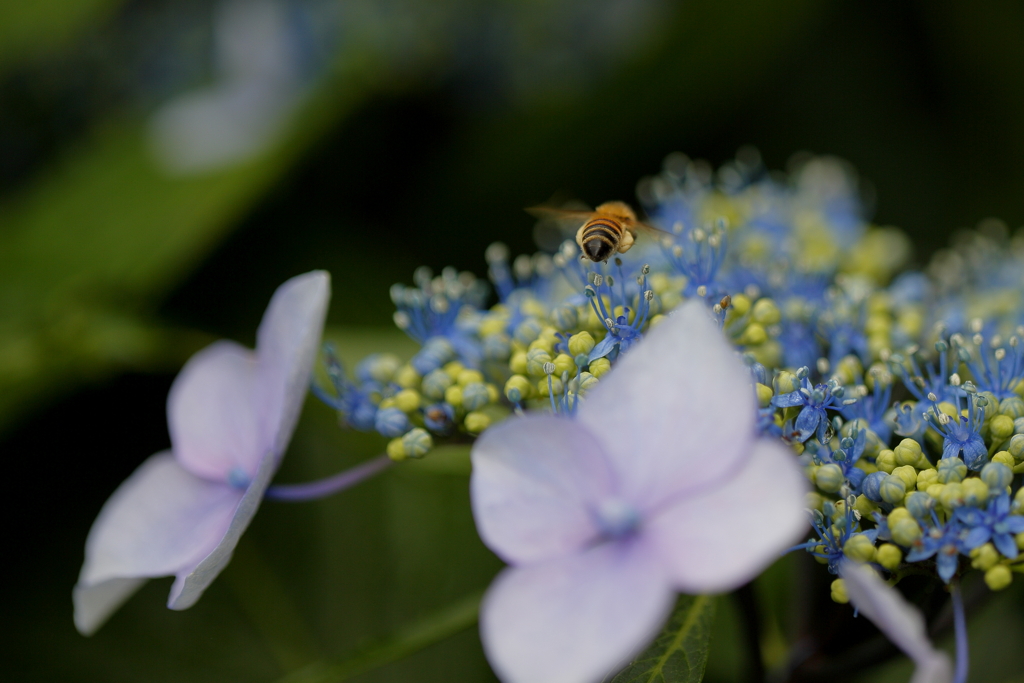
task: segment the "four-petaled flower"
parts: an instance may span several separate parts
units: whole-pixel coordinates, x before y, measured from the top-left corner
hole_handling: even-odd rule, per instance
[[[478,529],[485,543],[511,565],[492,584],[481,610],[481,634],[490,662],[504,681],[576,683],[598,680],[637,651],[655,634],[673,605],[675,590],[697,593],[729,590],[751,579],[799,536],[806,525],[801,503],[806,484],[792,453],[778,441],[756,438],[756,408],[748,374],[699,301],[684,305],[645,336],[588,395],[573,419],[543,414],[514,418],[485,431],[473,448],[472,503]]]
[[[1024,531],[1024,516],[1011,514],[1011,505],[1009,496],[1005,493],[994,498],[984,511],[971,507],[960,507],[953,512],[957,520],[971,530],[964,542],[965,549],[973,549],[991,540],[998,551],[1011,560],[1017,558],[1018,551],[1014,535]]]
[[[87,538],[84,564],[73,594],[75,626],[84,634],[91,634],[150,577],[176,575],[167,604],[172,610],[190,608],[229,561],[236,544],[255,513],[288,444],[306,394],[323,327],[329,296],[329,274],[316,270],[285,282],[275,293],[259,326],[255,352],[229,341],[217,342],[193,356],[178,375],[168,396],[167,413],[172,449],[151,456],[119,487],[103,507]]]
[[[786,394],[778,395],[772,399],[772,405],[784,408],[798,406],[803,406],[795,421],[794,427],[799,436],[799,441],[804,441],[814,434],[821,443],[828,441],[827,434],[830,424],[827,410],[839,411],[844,405],[842,387],[835,385],[831,380],[829,384],[820,384],[813,386],[805,375],[802,388]],[[801,370],[806,373],[806,367]]]

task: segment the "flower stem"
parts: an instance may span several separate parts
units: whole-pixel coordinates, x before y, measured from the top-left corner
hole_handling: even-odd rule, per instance
[[[327,478],[301,484],[291,484],[273,485],[268,488],[265,494],[265,498],[278,501],[297,502],[313,500],[325,497],[344,490],[369,478],[389,467],[394,462],[386,455],[382,455]]]
[[[951,591],[956,645],[956,661],[954,679],[954,683],[966,683],[968,674],[969,660],[965,613],[959,582],[953,582]]]

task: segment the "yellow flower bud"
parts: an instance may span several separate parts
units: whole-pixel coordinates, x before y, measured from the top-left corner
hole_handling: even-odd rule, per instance
[[[751,306],[751,301],[745,294],[737,294],[731,298],[731,305],[728,313],[734,317],[741,317],[749,311]]]
[[[855,509],[860,513],[862,517],[870,517],[873,513],[879,509],[877,505],[865,496],[862,494],[857,497],[856,502]]]
[[[997,415],[988,422],[989,432],[994,442],[1000,443],[1011,437],[1014,433],[1014,420],[1010,417],[1006,415]]]
[[[451,361],[443,366],[443,370],[454,380],[458,377],[459,373],[466,369],[464,365],[459,361]]]
[[[473,411],[466,414],[464,420],[464,424],[466,431],[472,434],[478,434],[491,425],[491,417],[481,411]]]
[[[809,492],[805,494],[805,507],[812,509],[821,510],[825,498],[816,492]],[[1021,535],[1024,535],[1023,531]]]
[[[1012,469],[1016,464],[1012,455],[1007,451],[999,451],[991,457],[991,462],[1001,463]]]
[[[964,504],[964,489],[961,483],[952,482],[945,485],[939,497],[939,501],[947,511],[951,512]]]
[[[394,405],[404,412],[409,413],[418,409],[422,403],[420,394],[416,391],[412,389],[403,389],[394,396]]]
[[[762,298],[755,303],[752,310],[752,317],[754,321],[763,325],[774,325],[781,321],[781,313],[775,302],[769,298]]]
[[[599,358],[589,363],[589,372],[595,377],[599,378],[611,369],[611,362],[606,358]]]
[[[464,387],[472,383],[483,382],[484,378],[481,372],[471,369],[464,369],[456,375],[456,381],[459,386]]]
[[[407,364],[401,367],[396,373],[394,379],[397,384],[402,387],[414,389],[418,388],[421,378],[418,372],[412,366]]]
[[[875,463],[879,470],[891,474],[897,465],[895,459],[894,451],[886,449],[880,452],[876,458]]]
[[[755,387],[756,392],[759,405],[761,408],[765,408],[769,406],[774,394],[770,387],[763,384],[757,383]]]
[[[901,466],[914,465],[917,463],[922,455],[922,450],[920,445],[917,441],[908,438],[901,441],[894,449],[894,456],[896,464]]]
[[[886,569],[893,571],[899,566],[902,561],[902,552],[898,546],[890,543],[886,543],[877,548],[875,561]]]
[[[920,471],[917,475],[916,488],[920,491],[927,491],[930,486],[938,483],[938,474],[934,467]]]
[[[533,386],[527,377],[517,374],[509,378],[504,387],[504,391],[505,395],[511,402],[516,403],[531,397],[533,393]],[[513,390],[517,393],[512,394]]]
[[[890,522],[890,533],[893,541],[902,546],[909,547],[922,536],[922,531],[918,523],[910,517],[906,519],[901,519],[894,525]]]
[[[847,604],[849,601],[844,579],[835,579],[831,585],[831,597],[834,602],[841,604]]]
[[[1011,571],[1006,565],[999,564],[986,571],[984,577],[985,582],[991,591],[999,591],[1005,589],[1011,584],[1013,579]]]
[[[528,346],[528,351],[541,350],[549,354],[554,353],[554,345],[550,340],[543,337],[539,337],[533,341]]]
[[[445,389],[445,401],[454,407],[457,408],[461,407],[462,403],[462,388],[456,385],[454,385]]]
[[[992,543],[986,543],[970,551],[971,565],[974,568],[986,571],[997,564],[1001,558],[1000,554]]]
[[[762,344],[768,339],[767,333],[761,324],[754,322],[749,325],[740,336],[738,340],[740,344],[755,346]]]
[[[897,476],[903,481],[904,485],[907,490],[912,490],[915,488],[917,480],[917,472],[912,465],[904,465],[893,469],[890,476]]]
[[[790,393],[799,389],[801,385],[799,380],[794,373],[787,371],[781,371],[777,376],[775,382],[776,393],[780,395]]]
[[[554,357],[553,362],[556,368],[555,373],[556,377],[561,377],[563,373],[568,373],[570,377],[575,377],[577,370],[576,365],[572,357],[566,354],[559,354]]]
[[[989,487],[981,478],[971,477],[960,483],[963,490],[963,498],[965,503],[969,505],[980,507],[984,506],[989,496]]]
[[[401,437],[392,439],[387,445],[386,452],[389,458],[394,461],[400,461],[406,459],[406,455]]]
[[[870,539],[863,534],[852,534],[843,545],[843,552],[846,557],[855,562],[870,562],[875,559],[876,549]]]
[[[589,332],[584,331],[571,336],[568,341],[568,349],[571,356],[575,357],[582,354],[589,354],[596,344],[595,340]]]

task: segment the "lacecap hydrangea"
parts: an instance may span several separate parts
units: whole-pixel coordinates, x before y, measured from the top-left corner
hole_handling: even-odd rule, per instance
[[[513,413],[544,411],[569,415],[647,332],[686,300],[702,301],[745,362],[759,407],[759,433],[787,443],[814,488],[805,501],[813,534],[796,548],[812,554],[834,575],[844,561],[871,565],[892,583],[912,569],[954,584],[965,573],[977,569],[992,590],[1005,589],[1024,565],[1017,556],[1024,545],[1024,496],[1018,475],[1024,471],[1024,240],[991,220],[935,256],[925,271],[905,271],[911,244],[898,229],[869,224],[853,170],[836,158],[808,157],[795,160],[788,175],[767,172],[754,151],[746,150],[719,169],[675,153],[666,159],[662,173],[639,183],[639,200],[659,235],[641,236],[633,248],[603,264],[583,260],[570,234],[556,252],[511,257],[505,245],[493,244],[485,254],[492,296],[484,282],[467,272],[417,270],[413,286],[394,285],[395,323],[422,347],[407,361],[385,353],[367,357],[348,376],[329,349],[323,354],[332,384],[316,391],[351,428],[377,432],[388,438],[387,453],[394,460],[425,457],[437,443],[470,440]],[[831,583],[834,601],[849,600],[843,578]]]

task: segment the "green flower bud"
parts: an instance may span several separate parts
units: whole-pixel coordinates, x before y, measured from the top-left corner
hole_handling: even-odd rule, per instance
[[[763,384],[757,383],[755,389],[759,405],[762,408],[766,408],[769,406],[774,394],[771,387]]]
[[[458,385],[464,388],[471,384],[478,383],[483,383],[484,379],[483,375],[480,371],[472,369],[465,369],[457,374],[456,381]]]
[[[992,456],[991,461],[993,463],[1000,463],[1006,466],[1012,470],[1016,463],[1013,457],[1009,452],[1004,450],[998,452]]]
[[[462,406],[463,394],[462,388],[456,385],[452,385],[446,390],[444,396],[445,401],[455,408],[459,408]]]
[[[910,547],[922,536],[922,532],[921,528],[917,522],[910,518],[898,520],[895,524],[890,523],[890,534],[894,542],[903,547]]]
[[[550,314],[549,318],[552,324],[557,328],[564,331],[576,328],[578,324],[578,315],[576,309],[571,306],[560,306],[553,309]]]
[[[741,317],[747,313],[750,310],[751,304],[750,298],[743,294],[737,294],[731,298],[731,304],[729,312],[733,318]]]
[[[394,382],[403,388],[416,388],[420,385],[421,378],[418,372],[410,365],[406,364],[399,368],[394,377]]]
[[[860,513],[862,517],[870,517],[873,513],[879,509],[877,505],[866,497],[866,496],[862,494],[857,497],[856,502],[855,509]]]
[[[490,395],[485,385],[481,382],[473,382],[462,388],[462,405],[468,411],[474,411],[479,409],[490,403]]]
[[[917,464],[923,455],[921,447],[919,443],[913,439],[905,438],[894,448],[894,455],[896,464],[902,466],[908,465],[912,466]]]
[[[422,403],[420,394],[416,391],[412,389],[403,389],[394,396],[394,403],[396,407],[404,412],[409,413],[418,409]]]
[[[880,452],[876,457],[875,463],[878,469],[889,474],[891,474],[897,465],[895,459],[894,451],[886,449]]]
[[[920,491],[927,491],[928,487],[938,483],[938,473],[936,469],[930,468],[920,471],[917,476],[916,488]]]
[[[821,510],[824,502],[824,498],[816,492],[809,492],[805,494],[805,507],[812,510]]]
[[[540,322],[534,318],[527,318],[520,323],[516,328],[513,334],[514,339],[523,345],[527,345],[533,341],[536,340],[543,328]]]
[[[877,548],[875,561],[884,568],[890,571],[896,570],[902,561],[902,552],[897,545],[886,543]]]
[[[406,459],[407,455],[404,448],[402,437],[392,439],[387,445],[386,452],[389,458],[394,461],[401,461]]]
[[[567,354],[559,354],[554,357],[553,362],[555,366],[555,375],[560,378],[564,373],[568,373],[572,378],[576,375],[577,367],[572,357]]]
[[[551,355],[546,350],[540,349],[534,349],[527,352],[527,374],[534,377],[543,377],[545,374],[543,369],[543,365],[552,361]]]
[[[983,467],[981,471],[981,479],[989,488],[998,491],[1003,489],[1010,485],[1013,479],[1013,473],[1010,467],[1002,463],[994,462],[990,462]]]
[[[756,322],[752,322],[746,328],[740,336],[738,340],[740,344],[752,346],[757,346],[764,343],[768,338],[767,333],[762,325]]]
[[[916,487],[917,477],[917,471],[912,465],[906,465],[894,468],[890,476],[898,476],[903,482],[907,491],[912,490]]]
[[[874,561],[877,550],[871,540],[865,534],[852,534],[843,545],[843,552],[846,557],[852,561],[861,563]]]
[[[970,551],[969,555],[971,559],[971,566],[982,571],[986,571],[997,564],[1002,558],[992,543],[986,543]]]
[[[570,354],[574,356],[589,354],[597,343],[589,332],[584,331],[571,336],[568,341],[568,349]]]
[[[780,395],[790,393],[799,389],[801,384],[795,374],[788,371],[780,371],[775,380],[775,385],[776,393]]]
[[[1001,400],[999,406],[999,412],[1004,415],[1014,420],[1024,416],[1024,399],[1018,396],[1013,396]]]
[[[1020,433],[1016,433],[1010,440],[1007,449],[1012,456],[1017,464],[1024,462],[1024,434]]]
[[[437,369],[426,375],[423,379],[421,388],[424,396],[432,400],[437,401],[443,399],[445,390],[454,384],[454,380],[445,372],[441,369]]]
[[[775,302],[769,298],[762,298],[755,303],[752,310],[752,318],[758,323],[765,326],[777,324],[781,319],[781,313]]]
[[[525,376],[516,374],[509,378],[506,382],[504,388],[504,393],[510,402],[518,403],[532,396],[532,384]]]
[[[589,371],[594,377],[599,378],[611,369],[611,362],[606,358],[599,358],[589,363]]]
[[[989,432],[994,443],[1000,443],[1011,437],[1014,433],[1014,422],[1012,418],[1006,415],[997,415],[988,421]]]
[[[940,459],[937,464],[937,474],[938,482],[943,484],[956,483],[963,481],[967,474],[967,468],[963,461],[956,457]]]
[[[835,579],[831,585],[831,597],[834,602],[841,604],[847,604],[849,601],[844,579]]]
[[[905,499],[905,507],[915,519],[924,520],[929,518],[934,507],[934,502],[932,498],[925,493],[916,491],[907,495]]]
[[[940,502],[946,510],[951,512],[964,504],[964,493],[963,484],[952,482],[945,485],[939,497]]]
[[[511,371],[515,374],[526,375],[528,366],[526,353],[521,351],[512,354],[509,364]]]
[[[842,469],[837,464],[827,464],[818,468],[815,474],[815,482],[820,490],[830,493],[836,493],[843,484],[845,479]]]
[[[999,564],[986,571],[984,577],[985,582],[991,591],[999,591],[1005,589],[1011,584],[1013,579],[1011,570],[1005,565]]]
[[[900,477],[895,475],[888,475],[881,483],[879,490],[879,495],[884,501],[894,505],[902,503],[906,493],[906,485]]]
[[[463,424],[467,432],[474,434],[478,434],[491,425],[491,417],[483,412],[473,411],[466,414]]]
[[[432,449],[433,443],[431,435],[425,430],[421,428],[414,428],[401,437],[402,445],[406,457],[413,458],[421,458]]]
[[[981,478],[971,477],[960,483],[963,489],[963,497],[965,504],[981,507],[986,503],[990,493],[989,486]]]

